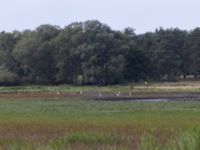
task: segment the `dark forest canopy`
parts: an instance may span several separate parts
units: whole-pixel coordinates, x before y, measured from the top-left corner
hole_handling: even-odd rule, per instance
[[[197,79],[200,74],[200,27],[191,31],[187,31],[176,28],[164,29],[160,28],[153,32],[149,32],[144,34],[136,35],[133,28],[127,28],[122,31],[117,31],[113,30],[107,25],[95,20],[73,23],[63,28],[57,26],[47,25],[41,25],[33,31],[27,30],[22,32],[16,31],[11,33],[3,32],[0,33],[0,85],[28,84],[65,84],[88,85],[104,85],[147,80],[176,80],[182,77],[193,76]]]

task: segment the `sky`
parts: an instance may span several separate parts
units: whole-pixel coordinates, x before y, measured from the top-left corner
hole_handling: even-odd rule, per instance
[[[134,28],[136,33],[144,33],[148,31],[154,31],[155,29],[160,27],[167,28],[173,27],[174,28],[178,27],[182,29],[190,30],[196,27],[200,26],[200,0],[0,0],[0,31],[5,31],[10,32],[14,30],[34,29],[40,25],[45,24],[59,25],[59,26],[63,27],[73,22],[78,21],[94,20],[98,20],[108,25],[113,29],[118,30],[122,30],[126,27],[130,27]]]

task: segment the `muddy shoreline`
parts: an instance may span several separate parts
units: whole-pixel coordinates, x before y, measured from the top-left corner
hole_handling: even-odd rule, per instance
[[[147,102],[150,101],[154,102],[169,101],[200,101],[200,93],[198,94],[194,93],[180,94],[176,94],[167,93],[163,94],[136,94],[132,96],[110,96],[94,97],[94,100],[101,101],[101,100],[104,101],[143,101]]]
[[[77,92],[69,93],[58,93],[54,92],[56,93],[0,93],[0,98],[2,99],[6,98],[13,99],[43,99],[56,98],[60,98],[68,100],[71,99],[71,100],[76,99],[90,100],[101,101],[143,101],[148,102],[172,101],[200,101],[200,93],[134,93],[130,95],[130,93],[122,93],[102,92],[101,93],[95,92],[85,92],[81,93]]]

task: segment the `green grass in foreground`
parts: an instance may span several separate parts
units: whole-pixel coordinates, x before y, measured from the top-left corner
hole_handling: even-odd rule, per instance
[[[192,150],[199,150],[200,146],[200,102],[161,102],[157,103],[125,102],[117,102],[73,101],[57,99],[46,99],[36,100],[0,100],[0,149],[28,149],[46,149],[50,150],[75,149],[116,149],[130,150],[134,149],[143,150]]]

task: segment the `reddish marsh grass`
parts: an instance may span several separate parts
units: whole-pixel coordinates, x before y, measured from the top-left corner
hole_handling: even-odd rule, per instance
[[[140,148],[141,138],[145,135],[152,135],[155,139],[155,143],[159,145],[166,145],[166,144],[176,140],[182,132],[191,132],[188,130],[199,125],[200,121],[200,103],[196,102],[189,102],[185,103],[179,102],[140,103],[138,102],[103,102],[85,101],[51,100],[18,100],[16,101],[0,100],[0,146],[4,149],[53,149],[57,150],[68,149],[78,149],[82,150],[95,149],[111,149],[115,150],[122,149],[132,150]]]

